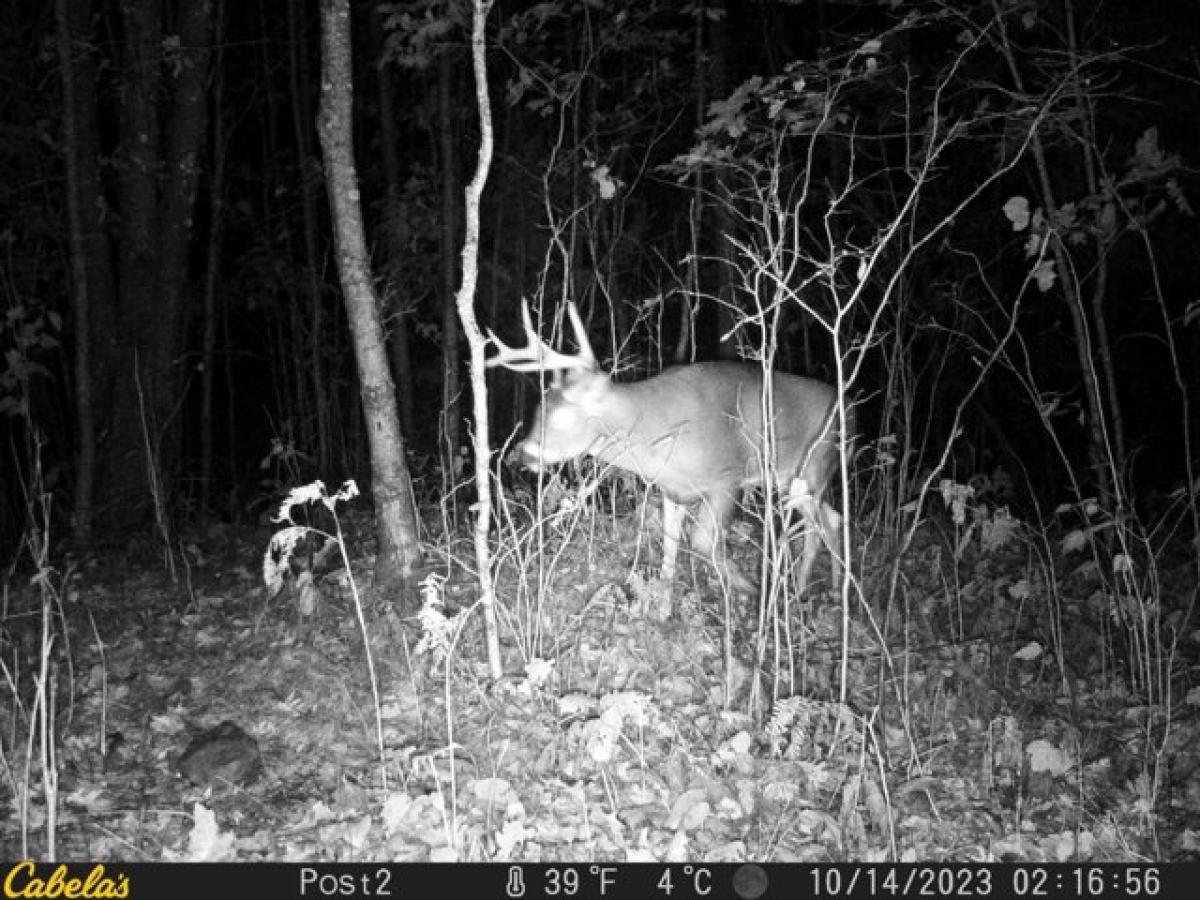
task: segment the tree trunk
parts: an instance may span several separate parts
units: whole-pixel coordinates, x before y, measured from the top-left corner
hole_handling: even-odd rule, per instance
[[[303,4],[289,3],[288,21],[290,46],[289,67],[292,118],[299,165],[305,263],[307,278],[309,315],[306,329],[300,330],[308,339],[308,364],[305,368],[310,385],[308,394],[312,402],[309,412],[316,416],[315,455],[317,471],[326,471],[331,465],[332,457],[329,427],[329,405],[333,400],[324,372],[323,348],[329,339],[323,324],[323,301],[319,274],[323,261],[318,239],[317,184],[316,162],[312,146],[310,120],[312,106],[309,91],[309,61],[306,37],[297,20],[303,12]],[[300,342],[302,334],[293,334],[293,340]]]
[[[676,365],[695,361],[694,317],[695,303],[699,298],[701,289],[700,264],[702,253],[700,244],[706,208],[705,169],[699,165],[692,177],[692,193],[689,214],[690,236],[685,274],[686,290],[681,293],[680,325],[671,359]],[[699,129],[705,120],[708,101],[708,94],[705,69],[705,8],[698,5],[694,13],[693,80],[695,94],[694,113],[694,128]]]
[[[1055,238],[1050,245],[1050,251],[1055,263],[1056,274],[1070,315],[1086,412],[1087,446],[1089,462],[1102,507],[1111,510],[1114,490],[1113,478],[1116,474],[1109,465],[1108,445],[1106,439],[1107,418],[1103,395],[1093,362],[1096,353],[1078,280],[1073,277],[1069,256],[1061,240]],[[1041,131],[1033,131],[1030,142],[1037,177],[1036,184],[1041,204],[1050,217],[1059,210]],[[1023,94],[1026,89],[1016,55],[1004,26],[1004,16],[998,16],[997,21],[1001,27],[999,45],[1016,88]]]
[[[217,0],[213,98],[212,173],[209,189],[210,220],[204,287],[201,351],[201,392],[200,437],[201,446],[200,509],[202,515],[207,515],[211,507],[211,496],[214,474],[214,434],[213,405],[216,339],[219,316],[217,305],[224,208],[224,188],[226,155],[223,107],[224,79],[223,40],[225,24],[225,0]],[[234,480],[236,473],[229,471],[228,476]]]
[[[1106,308],[1109,266],[1109,235],[1094,228],[1089,238],[1094,250],[1093,285],[1090,301],[1097,353],[1105,391],[1106,409],[1111,422],[1113,482],[1117,494],[1121,492],[1120,477],[1128,473],[1124,421],[1116,368],[1109,333]],[[1085,96],[1078,73],[1084,65],[1077,41],[1073,0],[1065,0],[1064,10],[1068,54],[1075,74],[1071,80],[1074,114],[1083,138],[1078,147],[1086,186],[1090,196],[1101,196],[1102,187],[1096,169],[1095,156],[1100,145],[1095,132],[1095,109]]]
[[[386,184],[386,207],[385,212],[386,256],[390,270],[397,272],[406,251],[403,221],[401,217],[402,177],[399,149],[399,139],[395,122],[394,68],[385,62],[378,69],[378,93],[379,97],[381,146]],[[406,287],[399,279],[392,277],[387,313],[389,318],[388,345],[399,406],[402,432],[408,442],[414,440],[415,405],[408,319],[412,312],[412,298],[405,293]],[[372,20],[378,55],[382,55],[383,41],[380,7],[377,6]]]
[[[712,172],[712,194],[719,199],[713,206],[713,228],[711,232],[716,243],[714,256],[718,261],[716,272],[716,294],[718,302],[716,313],[718,355],[726,360],[740,358],[739,349],[744,339],[737,326],[743,320],[733,276],[738,267],[737,250],[731,239],[737,232],[737,222],[733,214],[734,192],[729,186],[729,175],[726,168],[722,167]],[[719,1],[713,5],[720,13],[707,21],[711,31],[712,54],[711,97],[725,98],[729,90],[729,68],[732,51],[729,30],[729,13],[725,3]]]
[[[102,312],[92,301],[95,323],[105,318],[113,328],[110,343],[94,342],[97,383],[109,402],[100,421],[106,425],[108,440],[98,448],[97,477],[109,527],[118,528],[142,523],[151,498],[160,501],[161,475],[173,467],[178,449],[178,411],[182,379],[176,365],[181,352],[185,325],[185,289],[201,148],[207,120],[207,92],[211,5],[209,0],[186,0],[177,9],[178,42],[163,41],[161,4],[156,0],[129,0],[121,6],[125,40],[122,59],[118,190],[122,233],[118,263],[120,304]],[[164,73],[169,73],[169,102],[163,103]],[[171,110],[165,124],[165,142],[160,110]]]
[[[478,273],[481,198],[490,169],[493,153],[493,130],[487,80],[485,49],[485,27],[488,4],[483,0],[474,0],[472,7],[472,59],[480,126],[480,143],[475,170],[465,190],[465,222],[462,255],[462,284],[455,300],[469,344],[475,421],[473,432],[477,502],[474,506],[473,541],[484,618],[490,673],[495,680],[503,676],[494,601],[494,586],[489,538],[492,515],[492,491],[491,454],[484,368],[486,341],[478,326],[474,310]]]
[[[456,481],[461,427],[461,397],[458,317],[454,301],[458,277],[458,267],[454,252],[457,245],[457,214],[459,193],[458,160],[455,148],[452,79],[452,62],[449,47],[442,49],[438,62],[438,123],[442,176],[441,183],[442,205],[442,238],[441,242],[443,375],[442,408],[444,428],[439,446],[443,457],[442,468],[444,480]],[[453,485],[443,485],[448,493]]]
[[[72,310],[75,336],[74,375],[77,450],[72,521],[73,535],[82,542],[91,537],[96,456],[91,351],[91,307],[92,287],[111,295],[111,269],[108,264],[108,244],[97,219],[101,197],[96,109],[96,68],[90,52],[81,49],[91,43],[82,39],[88,27],[88,3],[84,0],[55,0],[57,43],[64,104],[63,131],[72,282]],[[76,58],[72,44],[79,38],[81,51]]]
[[[321,0],[322,34],[322,90],[318,116],[318,132],[323,153],[328,197],[332,212],[335,249],[347,313],[354,344],[364,414],[369,441],[378,546],[375,581],[384,592],[401,590],[410,584],[421,560],[415,508],[388,364],[384,331],[369,268],[352,143],[352,80],[349,0]]]

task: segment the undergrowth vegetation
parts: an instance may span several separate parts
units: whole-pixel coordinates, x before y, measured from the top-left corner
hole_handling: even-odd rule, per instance
[[[463,535],[441,534],[442,575],[426,579],[421,609],[409,613],[369,588],[369,520],[348,486],[335,496],[316,485],[292,493],[281,511],[329,513],[317,541],[296,524],[252,536],[215,524],[186,536],[181,548],[188,578],[177,582],[95,558],[5,579],[3,672],[8,700],[2,773],[11,793],[1,839],[21,855],[135,859],[652,860],[1121,860],[1166,857],[1187,852],[1197,797],[1185,747],[1196,738],[1177,712],[1197,698],[1172,692],[1168,669],[1186,609],[1155,606],[1133,592],[1107,603],[1087,537],[1067,527],[1034,529],[968,486],[944,483],[902,560],[889,559],[885,541],[855,528],[855,601],[844,609],[822,573],[810,595],[769,606],[723,592],[711,567],[697,559],[674,588],[644,574],[652,556],[653,503],[618,480],[581,495],[551,480],[539,506],[503,505],[496,552],[506,681],[488,684],[470,554]],[[1187,566],[1166,548],[1136,561],[1104,560],[1115,571],[1142,570],[1162,596],[1182,596]],[[230,768],[229,721],[248,733],[262,767]],[[761,524],[748,518],[736,530],[733,553],[752,561]],[[206,741],[222,750],[210,769],[191,763]]]

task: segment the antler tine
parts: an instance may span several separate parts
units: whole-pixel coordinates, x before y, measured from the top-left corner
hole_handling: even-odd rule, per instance
[[[595,357],[579,314],[574,301],[568,301],[567,306],[568,315],[570,319],[577,343],[579,347],[579,358],[586,358],[590,367],[595,367],[596,363]]]
[[[488,328],[488,337],[496,346],[498,353],[486,362],[487,367],[502,366],[510,370],[520,372],[543,371],[557,371],[573,369],[590,369],[596,364],[577,313],[572,305],[567,308],[578,338],[582,337],[580,354],[575,355],[565,354],[554,350],[541,338],[533,325],[527,301],[522,299],[522,319],[526,337],[526,346],[519,348],[510,347],[498,338],[492,330]]]

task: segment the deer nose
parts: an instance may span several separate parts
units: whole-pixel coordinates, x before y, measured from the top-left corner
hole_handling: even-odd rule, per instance
[[[518,466],[535,470],[541,467],[541,458],[536,445],[532,441],[524,440],[512,446],[505,459],[506,464],[513,466]]]
[[[529,451],[526,445],[528,442],[521,441],[509,447],[509,451],[504,458],[504,462],[510,466],[527,467],[529,463]]]

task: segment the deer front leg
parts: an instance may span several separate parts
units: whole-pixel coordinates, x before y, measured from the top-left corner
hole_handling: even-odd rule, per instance
[[[663,525],[664,530],[663,541],[663,558],[660,576],[663,581],[670,586],[673,582],[677,571],[677,559],[685,516],[687,510],[685,506],[672,500],[664,494]]]
[[[735,509],[738,497],[736,493],[719,490],[702,499],[697,514],[697,522],[692,535],[691,544],[694,551],[711,562],[722,581],[738,594],[752,594],[756,592],[754,584],[729,560],[726,539],[726,529]]]

